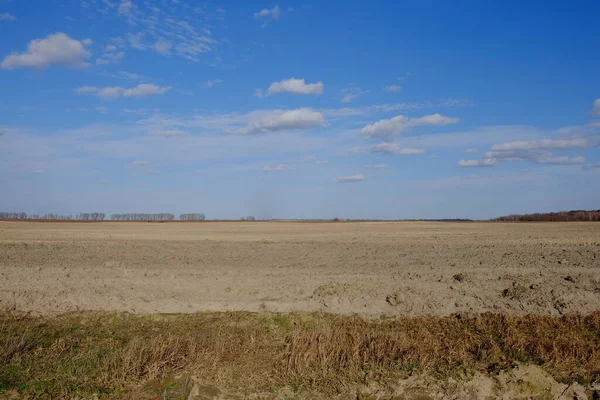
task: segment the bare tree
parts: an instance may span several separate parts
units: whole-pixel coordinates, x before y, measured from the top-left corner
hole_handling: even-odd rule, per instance
[[[174,214],[168,213],[128,213],[124,214],[112,214],[111,217],[112,220],[127,221],[167,221],[174,220],[175,218]]]
[[[180,214],[179,219],[183,221],[203,221],[206,219],[204,214],[198,213],[190,213],[186,214]]]

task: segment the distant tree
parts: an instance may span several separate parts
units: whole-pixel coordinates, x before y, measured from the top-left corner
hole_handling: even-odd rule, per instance
[[[205,216],[204,214],[198,213],[189,213],[187,214],[180,214],[179,219],[183,221],[204,221],[206,217]]]
[[[165,221],[174,220],[175,218],[174,214],[168,213],[127,213],[125,214],[111,214],[111,220],[128,221]]]
[[[496,221],[515,222],[540,222],[544,221],[555,222],[582,221],[600,221],[600,210],[570,210],[572,211],[567,211],[544,213],[539,213],[504,216],[493,219]]]

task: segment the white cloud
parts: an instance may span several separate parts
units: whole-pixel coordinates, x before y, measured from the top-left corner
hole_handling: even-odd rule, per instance
[[[0,14],[0,20],[4,20],[11,21],[15,20],[17,18],[15,16],[7,12]]]
[[[464,151],[466,153],[477,153],[478,151],[478,149],[474,148],[469,148]]]
[[[585,163],[585,158],[582,156],[571,157],[565,156],[561,156],[557,157],[547,157],[539,159],[538,162],[542,164],[564,165],[581,164]]]
[[[147,161],[139,160],[134,160],[132,163],[132,165],[146,165],[147,163]]]
[[[319,82],[311,84],[306,84],[304,79],[289,78],[290,79],[272,83],[269,87],[267,91],[267,95],[270,95],[280,93],[305,94],[305,95],[312,94],[317,95],[323,93],[323,83]]]
[[[491,158],[481,158],[483,159],[469,160],[460,160],[458,163],[459,166],[463,168],[473,168],[486,167],[490,167],[496,164],[497,162],[495,159]]]
[[[594,121],[592,122],[587,124],[587,127],[592,128],[599,128],[600,126],[600,121]]]
[[[117,10],[120,15],[129,16],[133,13],[131,12],[137,7],[130,1],[128,1],[122,0]]]
[[[117,86],[113,87],[107,87],[101,88],[90,86],[85,86],[73,89],[77,94],[90,94],[95,93],[98,97],[109,100],[116,99],[120,97],[140,97],[166,93],[167,91],[172,90],[170,86],[166,87],[162,87],[152,84],[141,84],[137,86],[129,89]]]
[[[362,174],[357,174],[355,175],[338,177],[333,179],[334,182],[342,183],[357,182],[364,180],[365,176]]]
[[[109,109],[105,107],[97,107],[95,108],[97,112],[104,113],[108,113],[109,111]]]
[[[491,146],[491,151],[538,150],[558,150],[583,149],[593,147],[600,145],[600,138],[570,137],[572,138],[547,139],[528,141],[517,141],[501,144]]]
[[[369,137],[373,138],[377,138],[387,140],[392,140],[394,136],[399,133],[408,128],[408,122],[409,120],[406,116],[399,115],[390,119],[384,119],[372,124],[370,124],[362,128],[361,132]]]
[[[600,98],[599,98],[594,101],[594,103],[593,108],[591,112],[592,115],[596,116],[600,116]]]
[[[256,88],[253,95],[258,98],[263,98],[264,96],[263,90],[259,88],[257,90]]]
[[[133,88],[125,90],[123,94],[124,97],[141,97],[148,96],[156,94],[162,94],[167,92],[173,88],[169,86],[167,87],[162,87],[152,84],[141,84]]]
[[[397,92],[401,90],[401,87],[398,85],[391,85],[384,87],[384,91],[393,92]]]
[[[284,164],[279,164],[275,166],[265,166],[260,170],[267,172],[278,172],[292,170],[292,168]]]
[[[6,57],[2,62],[1,67],[5,69],[28,68],[34,68],[43,69],[54,64],[71,67],[81,67],[89,65],[84,61],[91,56],[91,52],[85,48],[85,41],[79,41],[71,38],[62,32],[49,35],[43,39],[34,39],[28,44],[26,53],[13,53]]]
[[[259,115],[251,120],[246,127],[237,130],[233,133],[244,134],[250,134],[265,133],[289,130],[303,129],[312,128],[325,125],[325,121],[321,113],[307,108],[292,110],[276,110],[264,113],[259,113]]]
[[[342,118],[359,116],[380,113],[388,113],[403,110],[412,110],[430,107],[431,105],[424,103],[392,103],[390,104],[380,104],[368,106],[354,107],[348,107],[332,109],[325,109],[321,111],[328,117],[337,118]]]
[[[172,42],[163,38],[160,38],[155,44],[154,46],[155,50],[161,54],[165,55],[169,55],[173,46]]]
[[[110,100],[118,98],[122,95],[125,89],[124,89],[120,87],[107,87],[100,89],[97,94],[97,96],[107,100]]]
[[[369,165],[364,165],[365,168],[370,169],[384,169],[388,167],[384,164],[367,164]]]
[[[421,126],[439,126],[457,123],[461,120],[457,118],[449,118],[436,113],[418,118],[408,118],[402,115],[399,115],[390,119],[384,119],[366,126],[362,129],[362,133],[371,138],[375,138],[387,141],[391,141],[394,136],[412,127]]]
[[[445,117],[437,113],[435,114],[429,115],[418,118],[414,118],[410,120],[410,126],[440,126],[458,123],[461,120],[458,118]]]
[[[265,21],[263,25],[261,26],[265,27],[267,25],[267,21],[271,19],[273,20],[277,20],[280,18],[281,14],[281,10],[279,6],[275,5],[272,9],[264,9],[258,12],[254,12],[254,19]]]
[[[411,155],[420,154],[424,153],[424,150],[420,149],[406,148],[402,148],[395,143],[382,143],[370,147],[369,150],[372,153],[378,153],[392,155]]]
[[[204,86],[209,87],[209,88],[214,86],[216,85],[224,82],[224,80],[220,79],[215,79],[213,80],[207,80],[204,84]]]
[[[117,50],[117,47],[114,45],[110,44],[106,46],[105,47],[105,52],[113,52]]]

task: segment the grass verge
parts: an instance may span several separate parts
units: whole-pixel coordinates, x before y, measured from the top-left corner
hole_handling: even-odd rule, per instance
[[[378,383],[384,385],[417,372],[426,372],[444,377],[468,374],[477,371],[498,371],[520,363],[532,363],[540,366],[560,381],[590,383],[600,380],[600,311],[586,316],[575,315],[559,317],[486,314],[466,317],[404,317],[371,321],[352,316],[298,313],[285,314],[251,313],[206,313],[183,315],[134,315],[123,313],[72,313],[49,317],[36,317],[4,311],[0,316],[0,393],[18,393],[21,398],[69,398],[95,394],[100,398],[125,398],[134,390],[146,390],[148,398],[164,398],[164,383],[176,376],[195,375],[207,382],[242,393],[270,392],[286,386],[297,392],[312,390],[333,395],[342,393],[354,384]]]

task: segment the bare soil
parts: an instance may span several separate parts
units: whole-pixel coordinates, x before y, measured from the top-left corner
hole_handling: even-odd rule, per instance
[[[51,314],[77,310],[113,310],[137,313],[188,313],[206,311],[320,311],[376,317],[383,315],[404,315],[408,316],[490,312],[557,316],[570,313],[590,313],[600,308],[600,223],[457,223],[411,222],[309,223],[292,222],[128,223],[11,222],[0,221],[0,305],[41,314]]]

